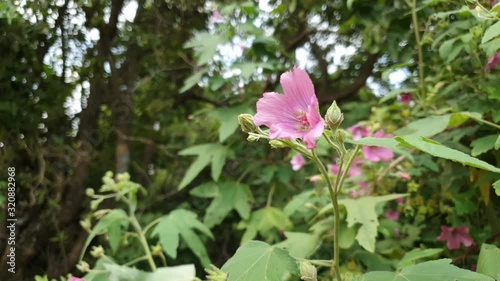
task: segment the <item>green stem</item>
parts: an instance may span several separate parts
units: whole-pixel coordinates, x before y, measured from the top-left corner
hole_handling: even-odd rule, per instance
[[[146,259],[147,259],[152,271],[156,271],[157,268],[150,250],[149,245],[147,241],[145,236],[145,232],[142,229],[135,215],[135,211],[136,207],[134,201],[132,198],[133,194],[129,193],[129,200],[127,200],[129,205],[129,215],[131,223],[135,230],[138,235],[140,242],[145,252]]]
[[[149,223],[143,230],[143,233],[146,234],[149,230],[152,227],[161,221],[164,217],[159,217],[161,218],[158,218]]]
[[[326,168],[317,155],[316,151],[313,148],[312,153],[312,158],[316,163],[327,184],[331,200],[334,210],[335,221],[334,234],[334,261],[333,266],[336,277],[338,281],[342,281],[342,278],[340,274],[340,263],[339,259],[340,255],[340,249],[338,241],[340,222],[339,205],[338,207],[337,195],[336,191],[328,175]]]
[[[360,148],[360,145],[356,145],[356,146],[353,153],[352,153],[347,161],[347,165],[345,166],[346,168],[342,170],[343,158],[341,162],[341,168],[340,166],[339,171],[341,171],[340,176],[340,178],[338,177],[336,182],[335,189],[336,192],[340,192],[343,184],[350,168],[354,159]]]
[[[266,208],[271,207],[272,200],[275,189],[275,185],[273,184],[271,187],[270,191],[267,198]]]
[[[425,108],[424,104],[425,100],[425,92],[424,73],[424,69],[423,52],[420,35],[418,28],[419,26],[417,14],[416,4],[416,0],[412,0],[410,3],[410,0],[406,0],[407,5],[410,6],[412,15],[412,21],[416,43],[418,50],[418,60],[419,78],[418,85],[419,91],[417,91],[417,96],[420,101],[423,108]]]
[[[131,261],[124,264],[122,265],[125,266],[129,266],[141,261],[149,259],[148,258],[147,256],[143,256],[138,258],[137,258]]]

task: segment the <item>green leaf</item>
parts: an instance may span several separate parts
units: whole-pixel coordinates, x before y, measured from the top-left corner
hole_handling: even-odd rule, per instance
[[[491,56],[495,54],[500,48],[500,37],[498,38],[496,38],[486,43],[480,45],[481,49],[483,49],[487,56]]]
[[[226,147],[218,143],[210,143],[206,144],[203,144],[190,147],[183,150],[178,153],[180,155],[198,155],[197,159],[193,162],[187,170],[185,174],[178,187],[179,190],[185,187],[195,179],[202,170],[210,164],[211,164],[211,176],[213,180],[217,181],[219,178],[221,173],[227,157],[232,157],[232,151]]]
[[[499,137],[497,137],[494,145],[494,149],[498,150],[499,148],[500,150],[500,135],[497,136]]]
[[[490,150],[494,148],[497,139],[497,135],[491,135],[483,137],[482,137],[475,140],[471,143],[472,148],[471,155],[473,156],[477,156]]]
[[[406,146],[420,150],[434,156],[458,162],[464,165],[467,165],[486,170],[498,173],[500,173],[500,169],[493,166],[485,162],[459,151],[449,148],[429,139],[421,137],[415,136],[406,136],[402,137],[394,137],[397,141]]]
[[[202,78],[203,76],[206,72],[206,70],[203,70],[196,72],[191,75],[184,81],[184,85],[183,86],[179,91],[179,93],[183,93],[195,86]]]
[[[347,219],[348,227],[352,227],[357,224],[362,224],[358,231],[356,238],[360,245],[368,251],[373,253],[375,250],[375,245],[377,233],[377,228],[379,224],[376,209],[377,204],[382,203],[399,198],[407,196],[407,194],[390,194],[392,195],[379,196],[375,197],[371,196],[362,197],[358,199],[344,199],[339,201],[339,204],[344,205],[347,210]]]
[[[419,260],[437,255],[443,251],[443,249],[439,249],[438,248],[434,249],[414,249],[406,253],[402,259],[398,262],[397,269],[399,270],[409,266],[417,264]]]
[[[263,280],[276,281],[287,280],[292,275],[299,275],[299,270],[295,259],[291,257],[287,251],[275,246],[271,246],[266,243],[259,241],[249,241],[241,246],[236,252],[235,255],[226,262],[221,269],[228,274],[228,281],[250,281]]]
[[[279,232],[276,230],[285,230],[290,229],[292,225],[288,218],[285,216],[281,210],[273,207],[266,207],[256,211],[251,214],[249,219],[240,223],[239,228],[247,228],[242,238],[241,243],[242,244],[256,237],[258,233],[259,233],[268,240],[273,240],[273,235]]]
[[[300,258],[304,259],[310,257],[318,248],[321,244],[321,239],[316,235],[307,233],[293,232],[285,232],[286,240],[274,245],[274,246],[282,248],[288,250],[290,255],[295,258]]]
[[[374,281],[423,281],[421,280],[430,281],[494,281],[494,279],[488,276],[459,268],[451,264],[450,265],[451,259],[439,259],[441,260],[429,261],[405,268],[399,272],[393,272],[375,271],[367,273],[357,280]]]
[[[203,65],[209,63],[214,56],[218,46],[227,42],[227,37],[219,34],[211,34],[207,32],[199,32],[194,34],[194,37],[188,42],[183,46],[186,48],[194,48],[195,56],[199,65]]]
[[[151,237],[158,236],[160,243],[167,255],[175,259],[177,256],[177,249],[179,245],[179,235],[186,244],[199,259],[204,267],[208,267],[210,264],[210,260],[203,242],[195,231],[196,230],[202,233],[209,238],[214,239],[213,235],[207,227],[197,219],[197,215],[190,211],[182,209],[176,209],[162,219],[156,226],[151,233]]]
[[[406,156],[409,160],[413,162],[414,160],[412,155],[406,149],[402,149],[398,142],[396,141],[392,138],[381,138],[367,137],[355,141],[353,140],[346,140],[346,142],[354,144],[364,145],[371,146],[378,146],[388,148],[402,155]]]
[[[217,183],[213,182],[208,184],[204,184],[193,189],[190,193],[195,196],[203,195],[199,197],[213,197],[215,198],[207,208],[204,219],[204,223],[210,228],[221,223],[226,216],[233,210],[236,210],[242,219],[248,219],[250,215],[250,204],[253,200],[252,194],[249,187],[246,185],[231,181],[229,182],[225,182]]]
[[[500,196],[500,180],[497,181],[493,183],[493,187],[495,190],[496,195],[499,196]]]
[[[219,128],[219,142],[223,142],[230,136],[234,133],[239,126],[238,123],[238,116],[243,113],[250,111],[248,104],[243,104],[228,108],[221,108],[217,109],[217,115],[221,124]]]
[[[96,263],[95,271],[90,272],[84,276],[84,280],[89,281],[107,281],[111,280],[128,281],[192,281],[196,276],[196,271],[194,265],[190,264],[171,267],[165,267],[159,268],[154,272],[146,272],[133,268],[119,265],[113,262],[108,257],[107,259],[101,258]]]
[[[497,21],[496,23],[491,26],[486,30],[481,42],[483,44],[498,36],[499,34],[500,36],[500,21]]]
[[[127,228],[129,224],[128,216],[124,210],[118,209],[114,209],[102,217],[92,230],[86,240],[80,256],[80,260],[82,259],[85,252],[91,242],[96,236],[107,232],[110,244],[113,250],[116,251],[119,245],[121,237],[122,231],[122,227]]]
[[[454,44],[456,42],[457,38],[453,38],[448,40],[447,40],[441,44],[440,48],[439,49],[439,54],[442,59],[446,61],[448,61],[451,52]]]
[[[429,137],[438,134],[446,129],[450,120],[450,115],[443,115],[441,116],[431,116],[421,119],[414,121],[410,123],[404,127],[394,132],[397,135],[405,135],[424,136]]]
[[[500,280],[500,249],[493,245],[488,244],[484,243],[486,244],[482,244],[478,260],[477,268],[477,272],[488,275],[492,277],[496,280]]]

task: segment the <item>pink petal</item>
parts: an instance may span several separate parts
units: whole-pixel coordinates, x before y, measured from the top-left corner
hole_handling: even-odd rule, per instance
[[[390,209],[388,209],[385,214],[386,216],[389,220],[398,221],[400,216],[400,213],[398,211]]]
[[[293,70],[288,72],[283,73],[280,77],[280,82],[282,87],[285,94],[289,96],[291,101],[299,106],[299,108],[292,108],[296,110],[308,108],[312,101],[315,106],[318,104],[315,94],[314,87],[311,80],[306,72],[294,66]]]
[[[458,238],[451,236],[447,241],[447,245],[448,249],[452,250],[459,249],[460,247],[460,243]]]
[[[294,171],[298,171],[299,170],[303,167],[305,163],[305,160],[301,153],[296,153],[292,158],[290,162]]]

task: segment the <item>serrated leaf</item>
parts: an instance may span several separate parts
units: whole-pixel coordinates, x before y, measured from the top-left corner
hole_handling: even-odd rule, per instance
[[[472,142],[471,143],[472,150],[471,153],[472,156],[477,156],[490,150],[494,148],[496,140],[498,139],[497,135],[491,135],[483,137],[477,139]]]
[[[358,199],[344,199],[339,201],[339,204],[344,205],[347,211],[347,226],[352,227],[357,224],[362,224],[358,231],[356,238],[360,245],[368,251],[373,253],[375,250],[375,245],[377,233],[377,228],[379,224],[376,209],[377,204],[400,198],[407,196],[407,194],[390,194],[392,195],[379,196],[375,197],[371,196],[362,197]]]
[[[393,132],[397,135],[404,136],[408,135],[423,136],[429,137],[437,134],[443,131],[447,128],[450,119],[450,115],[444,115],[440,116],[431,116],[421,119],[414,121],[410,123],[404,127]]]
[[[493,277],[496,280],[500,280],[500,248],[498,248],[494,245],[484,243],[481,247],[477,265],[477,272]]]
[[[153,230],[150,236],[153,237],[158,236],[160,243],[167,255],[175,259],[177,255],[177,249],[179,245],[179,238],[180,236],[190,249],[200,260],[204,267],[208,267],[210,260],[203,242],[195,231],[196,230],[202,233],[209,238],[214,239],[213,235],[207,227],[197,219],[196,214],[190,211],[182,209],[176,209],[162,219]]]
[[[395,137],[395,139],[405,146],[411,147],[422,151],[434,156],[458,162],[462,164],[498,173],[500,173],[500,169],[478,159],[457,150],[452,149],[426,138],[415,136],[404,136],[402,137]]]
[[[500,21],[497,21],[496,23],[491,26],[486,30],[481,42],[483,44],[500,35]]]
[[[217,109],[217,115],[221,124],[219,128],[219,142],[223,142],[230,136],[234,133],[239,126],[238,123],[238,117],[241,113],[248,112],[250,108],[245,104],[240,105],[228,108],[223,108]]]
[[[435,249],[414,249],[406,253],[403,257],[399,262],[397,266],[398,271],[399,270],[408,266],[415,265],[419,260],[437,255],[443,251],[443,249],[439,249],[437,248]]]
[[[118,209],[114,209],[102,217],[92,230],[86,240],[80,256],[80,260],[82,259],[85,252],[88,247],[93,239],[98,235],[108,232],[109,241],[113,251],[116,251],[119,245],[119,242],[121,238],[122,228],[127,228],[129,224],[128,216],[124,210]],[[110,233],[109,229],[112,229],[111,233]]]
[[[194,73],[187,78],[186,79],[184,82],[184,84],[179,91],[179,93],[183,93],[195,86],[202,78],[203,76],[206,72],[206,70],[202,70]]]
[[[261,280],[278,281],[287,280],[289,276],[298,274],[299,270],[295,259],[291,257],[287,251],[275,246],[271,246],[266,243],[259,241],[249,241],[241,246],[231,258],[225,263],[221,269],[228,274],[228,281],[252,281]]]
[[[279,230],[283,231],[290,229],[292,225],[289,219],[285,216],[281,210],[273,207],[266,207],[252,213],[247,221],[241,222],[239,226],[246,229],[241,241],[242,244],[256,237],[258,233],[259,233],[268,240],[272,240],[272,235],[278,233]]]
[[[184,45],[185,48],[193,48],[194,50],[195,56],[199,65],[203,65],[209,63],[214,56],[218,46],[222,44],[227,42],[227,37],[220,34],[211,34],[207,32],[197,32],[191,40]]]
[[[307,233],[293,232],[285,232],[286,240],[274,245],[274,246],[282,248],[288,250],[290,255],[295,258],[300,258],[305,259],[312,255],[318,248],[321,244],[321,239],[316,235]]]
[[[205,197],[213,197],[215,198],[207,208],[204,219],[204,223],[210,228],[221,223],[226,216],[233,210],[236,210],[243,219],[248,219],[250,215],[250,203],[253,199],[250,188],[246,185],[231,181],[227,182],[215,183],[213,182],[199,186],[191,191],[191,195]]]
[[[210,143],[190,147],[183,150],[178,153],[180,155],[198,155],[197,159],[193,162],[187,170],[185,174],[178,187],[179,190],[185,187],[195,179],[202,170],[210,164],[211,164],[211,176],[213,180],[217,181],[219,178],[221,173],[227,157],[231,157],[233,152],[226,147],[218,143]]]
[[[365,274],[357,280],[374,281],[419,281],[423,280],[430,281],[494,281],[494,279],[488,276],[459,268],[451,264],[450,265],[451,259],[442,259],[438,260],[426,262],[405,268],[399,272],[393,272],[375,271]]]

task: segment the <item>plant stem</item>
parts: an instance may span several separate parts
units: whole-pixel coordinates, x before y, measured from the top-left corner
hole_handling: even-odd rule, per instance
[[[273,195],[275,190],[275,186],[274,183],[271,187],[270,191],[267,198],[266,208],[271,207]]]
[[[425,93],[424,72],[424,68],[423,53],[420,35],[418,28],[419,25],[418,20],[416,6],[416,0],[406,0],[407,5],[411,8],[412,17],[412,21],[414,32],[415,39],[418,50],[418,60],[419,78],[418,85],[419,91],[417,91],[419,99],[423,108],[425,108],[424,104],[425,100]]]
[[[340,255],[340,249],[338,241],[340,223],[340,219],[339,208],[337,198],[337,193],[335,188],[332,184],[332,182],[329,177],[326,169],[324,165],[318,157],[315,150],[313,148],[312,153],[312,158],[316,163],[321,173],[326,180],[330,196],[331,201],[334,209],[335,222],[334,233],[334,261],[333,266],[336,277],[338,281],[342,281],[340,273],[340,263],[339,259]]]
[[[152,271],[156,271],[157,268],[150,250],[149,245],[147,241],[145,236],[145,232],[142,229],[135,215],[135,211],[136,207],[134,202],[135,202],[132,198],[133,194],[129,193],[129,198],[128,202],[129,208],[129,215],[131,223],[137,233],[142,246],[145,252],[145,255],[147,259]]]

